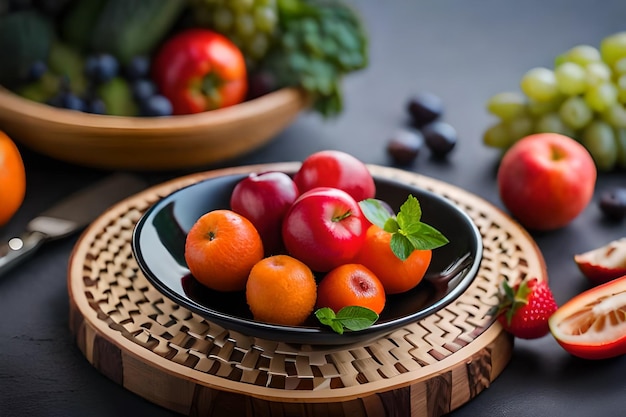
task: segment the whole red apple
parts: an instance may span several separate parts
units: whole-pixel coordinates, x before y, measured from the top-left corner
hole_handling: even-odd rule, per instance
[[[275,171],[259,173],[252,173],[237,183],[232,192],[230,200],[231,210],[247,218],[256,228],[262,239],[266,255],[277,254],[282,248],[281,228],[283,218],[291,205],[300,194],[293,180],[286,173]]]
[[[364,163],[350,154],[336,150],[324,150],[312,154],[305,158],[300,168],[294,175],[294,181],[301,193],[317,187],[329,187],[341,189],[351,195],[357,202],[365,199],[374,197],[376,191],[374,179]]]
[[[498,188],[501,200],[513,216],[526,228],[541,231],[548,231],[566,226],[584,210],[593,197],[597,174],[596,166],[590,154],[580,143],[569,137],[554,133],[541,133],[528,136],[515,143],[505,154],[500,164],[497,175]]]
[[[346,192],[339,189],[327,187],[318,187],[301,194],[291,207],[285,216],[282,227],[282,235],[284,244],[289,254],[303,262],[313,270],[319,272],[326,272],[351,260],[361,248],[364,242],[369,223],[363,214],[356,200]]]

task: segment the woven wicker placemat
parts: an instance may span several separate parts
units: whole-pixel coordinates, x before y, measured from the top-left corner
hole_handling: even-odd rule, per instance
[[[281,163],[232,168],[193,174],[152,187],[113,206],[85,231],[74,248],[69,264],[70,325],[78,346],[92,365],[115,382],[150,401],[182,414],[209,416],[394,416],[431,417],[446,414],[475,397],[499,375],[510,359],[513,341],[487,312],[496,302],[497,287],[502,279],[515,281],[528,274],[547,279],[544,261],[533,240],[519,225],[490,203],[459,188],[435,179],[394,168],[368,166],[374,175],[416,185],[444,196],[466,211],[478,227],[483,238],[483,258],[476,278],[463,294],[440,312],[377,339],[353,345],[328,348],[291,345],[253,338],[225,329],[176,304],[157,291],[140,272],[133,256],[130,243],[134,226],[146,209],[161,198],[182,187],[210,177],[243,172],[274,170],[295,171],[298,163]]]

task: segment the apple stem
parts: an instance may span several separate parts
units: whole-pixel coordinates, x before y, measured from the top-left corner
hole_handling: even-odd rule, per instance
[[[339,215],[333,217],[332,220],[334,222],[339,222],[351,216],[352,214],[351,210],[349,210]]]

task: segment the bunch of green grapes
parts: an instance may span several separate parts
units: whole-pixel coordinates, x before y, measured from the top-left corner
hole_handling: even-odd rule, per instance
[[[264,57],[277,36],[279,17],[277,0],[192,0],[191,5],[194,17],[197,23],[205,27],[209,27],[231,39],[242,51],[249,64],[253,65]]]
[[[618,168],[626,168],[626,32],[620,32],[604,38],[598,48],[588,45],[577,45],[555,58],[554,68],[536,67],[526,72],[520,82],[520,91],[498,93],[487,101],[487,110],[499,119],[484,132],[483,141],[488,146],[506,149],[521,138],[534,133],[551,132],[563,134],[576,139],[585,146],[593,158],[599,170],[608,171]]]

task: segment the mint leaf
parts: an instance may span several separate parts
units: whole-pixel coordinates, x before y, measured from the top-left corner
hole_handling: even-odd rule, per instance
[[[400,227],[406,234],[412,234],[417,231],[421,222],[422,211],[418,200],[413,195],[409,195],[405,203],[403,203],[397,216],[397,220]]]
[[[344,328],[340,321],[337,320],[334,311],[327,307],[319,309],[314,313],[322,325],[323,324],[329,326],[334,331],[339,334],[343,334]]]
[[[448,243],[449,241],[443,234],[428,224],[420,223],[416,231],[406,236],[416,250],[425,250],[434,249],[442,246]]]
[[[396,219],[392,217],[387,220],[384,225],[383,229],[388,232],[391,233],[395,233],[399,231],[400,227]]]
[[[393,233],[390,244],[392,252],[400,259],[403,261],[406,260],[415,249],[411,241],[405,236],[399,233]]]
[[[363,330],[369,327],[378,320],[378,314],[372,310],[361,306],[348,306],[343,308],[337,313],[336,315],[332,309],[325,307],[316,310],[314,314],[317,317],[321,324],[329,326],[334,331],[339,334],[343,334],[345,329],[356,331]]]
[[[361,210],[365,216],[371,223],[392,234],[390,245],[393,253],[401,260],[406,260],[414,250],[433,250],[450,242],[443,234],[433,227],[421,221],[422,213],[421,205],[416,197],[410,194],[401,206],[397,215],[393,215],[386,203],[376,199],[366,199],[359,202]]]
[[[363,200],[358,203],[362,211],[365,216],[371,223],[376,225],[384,230],[386,222],[390,219],[393,219],[393,214],[389,212],[381,201],[376,199],[371,198]]]
[[[359,306],[348,306],[341,309],[336,315],[336,319],[341,321],[342,325],[346,328],[353,331],[358,331],[363,330],[369,327],[377,321],[379,317],[377,313],[370,309]]]

